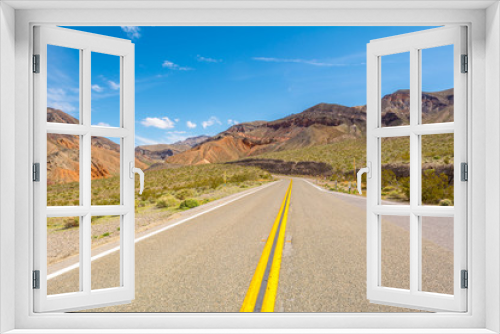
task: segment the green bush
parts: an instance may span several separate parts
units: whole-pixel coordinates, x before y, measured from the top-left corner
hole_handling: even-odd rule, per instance
[[[198,201],[194,199],[187,199],[181,202],[179,207],[182,209],[187,209],[196,207],[200,205]]]

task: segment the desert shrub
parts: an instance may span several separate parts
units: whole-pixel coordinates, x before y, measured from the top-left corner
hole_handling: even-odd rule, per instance
[[[71,219],[67,219],[64,223],[64,229],[68,229],[76,227],[80,226],[79,225],[79,218],[69,218]]]
[[[156,202],[156,207],[159,208],[167,208],[168,206],[167,202],[164,200],[160,200]]]
[[[436,174],[434,169],[423,170],[422,179],[422,202],[426,204],[438,204],[443,199],[449,199],[452,203],[454,196],[454,187],[451,185],[449,185],[448,177],[446,174],[442,173],[438,175]]]
[[[452,206],[453,204],[451,200],[447,199],[442,199],[444,200],[440,200],[438,205],[441,206]]]
[[[395,174],[392,170],[388,169],[383,169],[382,172],[381,180],[382,182],[382,187],[395,186],[397,183],[397,179]]]
[[[208,180],[208,184],[209,188],[215,189],[219,187],[220,185],[224,184],[224,178],[221,176],[214,176],[216,177],[212,177]]]
[[[190,189],[188,188],[186,189],[182,189],[178,191],[175,193],[175,197],[181,200],[184,200],[189,197],[193,197],[196,196],[196,192],[194,189]]]
[[[179,207],[182,209],[187,209],[196,207],[200,205],[198,201],[194,199],[187,199],[181,202]]]
[[[156,207],[160,208],[164,208],[173,207],[177,206],[178,202],[178,201],[175,197],[171,195],[168,195],[163,197],[158,201],[156,203]]]
[[[263,173],[259,175],[260,177],[260,179],[265,180],[271,180],[272,178],[271,174],[266,172],[264,173]]]
[[[410,178],[408,177],[403,177],[401,178],[400,178],[398,182],[399,182],[401,189],[404,195],[406,200],[409,200],[410,196]]]
[[[233,175],[229,180],[229,182],[234,183],[240,183],[251,180],[255,180],[259,178],[259,175],[254,171],[256,170],[251,170],[253,171],[249,171],[242,173]]]

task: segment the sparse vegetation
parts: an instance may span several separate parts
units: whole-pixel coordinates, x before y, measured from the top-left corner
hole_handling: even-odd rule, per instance
[[[228,195],[263,183],[272,179],[271,175],[267,172],[257,168],[227,165],[212,164],[208,165],[191,166],[153,171],[145,171],[145,188],[142,195],[138,194],[139,184],[136,180],[136,212],[153,212],[157,210],[166,210],[167,215],[180,210],[186,210]],[[119,177],[110,177],[112,178],[92,180],[92,205],[116,205],[120,203],[119,192]],[[65,206],[79,204],[79,186],[77,182],[48,185],[47,201],[50,206],[56,205]],[[69,230],[79,228],[79,217],[55,217],[48,220],[49,231]],[[91,216],[92,226],[102,220],[104,216]],[[226,174],[227,183],[224,184],[223,174]],[[95,238],[108,237],[109,235],[100,235]]]
[[[145,207],[151,204],[164,208],[177,206],[179,202],[188,198],[202,197],[223,185],[224,181],[223,175],[225,171],[228,186],[236,185],[240,186],[244,185],[249,186],[255,183],[271,180],[271,175],[267,172],[257,168],[215,164],[208,165],[189,166],[172,169],[168,169],[153,171],[146,171],[144,192],[141,196],[136,191],[136,202],[138,207]],[[119,177],[115,176],[111,178],[92,180],[92,205],[116,205],[120,204]],[[79,205],[79,182],[67,183],[48,185],[47,194],[47,205],[52,206],[58,206]],[[140,188],[139,183],[136,179],[136,189]]]
[[[347,139],[335,143],[294,150],[266,153],[255,158],[266,159],[280,159],[286,161],[312,161],[329,163],[333,168],[333,175],[322,181],[325,187],[334,191],[349,193],[349,183],[351,183],[350,193],[354,193],[355,182],[354,159],[357,169],[366,165],[366,138],[357,139]],[[393,138],[385,138],[382,143],[381,161],[383,165],[392,165],[406,171],[406,176],[398,175],[388,168],[382,168],[382,198],[385,199],[405,202],[409,200],[409,168],[410,156],[409,152],[410,144],[409,138],[397,137]],[[422,179],[422,200],[424,204],[440,205],[453,205],[453,175],[449,175],[431,168],[423,170]],[[453,134],[443,134],[439,135],[430,135],[422,136],[422,164],[431,164],[436,166],[453,165],[454,149]],[[446,200],[441,204],[440,200]],[[363,183],[367,182],[364,177]]]

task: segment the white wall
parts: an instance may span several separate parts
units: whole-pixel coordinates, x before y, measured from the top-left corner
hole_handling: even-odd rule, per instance
[[[14,177],[15,151],[13,143],[15,134],[14,129],[15,114],[14,97],[15,93],[14,89],[15,51],[15,11],[8,5],[0,2],[0,124],[0,255],[0,270],[1,274],[0,279],[0,333],[14,328],[14,296],[14,288],[15,284],[14,277],[14,256],[3,256],[4,253],[10,253],[13,248],[15,227],[15,215],[14,194],[15,188]]]
[[[486,193],[486,217],[489,221],[486,232],[486,254],[500,254],[498,240],[500,233],[500,175],[499,171],[500,161],[500,88],[500,7],[497,3],[487,8],[486,19],[486,118],[486,140],[485,147],[486,157],[485,170],[488,180],[485,187]],[[500,323],[499,319],[500,309],[500,268],[497,257],[490,257],[486,265],[486,305],[486,328],[500,333]]]

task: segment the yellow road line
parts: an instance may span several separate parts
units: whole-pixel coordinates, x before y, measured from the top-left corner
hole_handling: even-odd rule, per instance
[[[290,192],[291,192],[291,181],[283,200],[278,214],[275,220],[270,234],[264,247],[264,249],[251,282],[240,311],[241,312],[253,312],[255,307],[256,301],[258,297],[262,281],[266,268],[272,248],[281,217]]]
[[[284,214],[279,233],[271,269],[269,275],[269,277],[265,295],[263,300],[261,312],[274,312],[274,309],[278,286],[281,263],[282,255],[284,246],[286,225],[287,225],[287,219],[291,195],[292,184],[293,179],[290,184],[290,196],[288,196]]]

